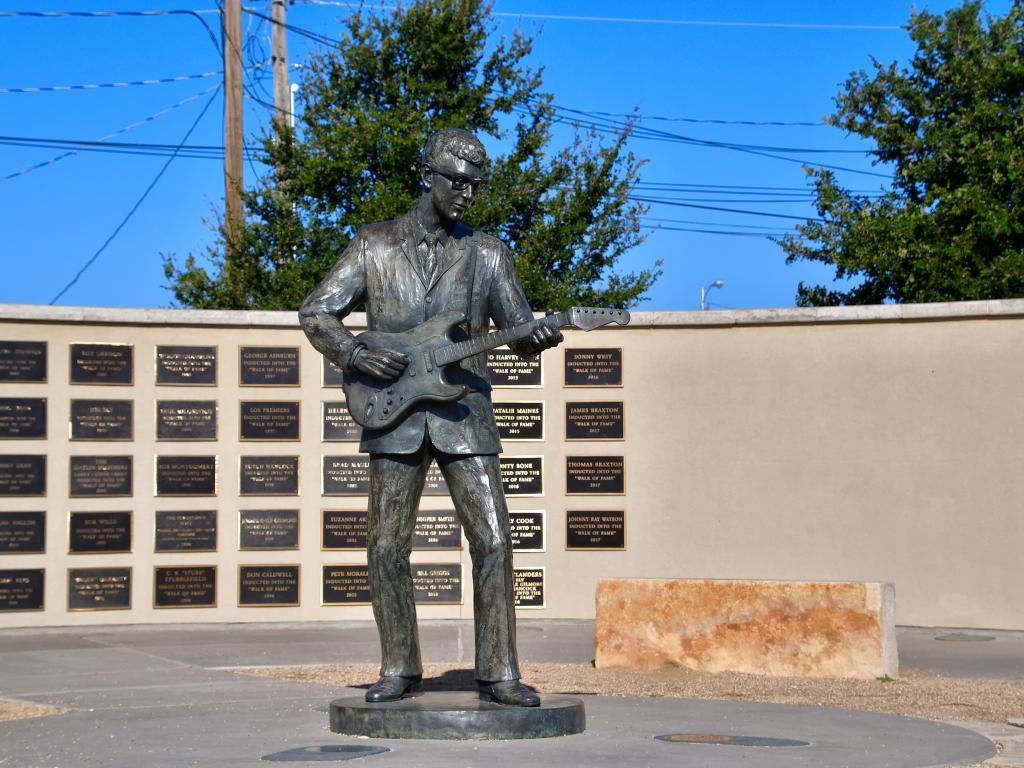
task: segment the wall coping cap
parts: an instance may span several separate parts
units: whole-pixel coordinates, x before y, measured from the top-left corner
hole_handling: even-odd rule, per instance
[[[935,321],[1024,317],[1024,299],[995,300],[918,304],[897,304],[812,308],[777,308],[701,311],[633,311],[629,328],[674,327],[729,327],[738,326]],[[76,307],[23,304],[0,304],[0,322],[30,322],[135,325],[258,327],[297,328],[299,324],[296,312],[275,311]],[[353,313],[347,323],[356,328],[366,327],[363,313]]]

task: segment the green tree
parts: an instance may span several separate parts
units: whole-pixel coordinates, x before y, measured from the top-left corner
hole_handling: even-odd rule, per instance
[[[526,295],[535,309],[563,308],[571,304],[635,306],[660,274],[658,267],[624,275],[614,269],[617,259],[642,240],[639,218],[645,209],[628,198],[641,164],[625,148],[628,130],[607,144],[577,132],[572,144],[555,152],[551,147],[556,119],[550,96],[542,91],[541,73],[524,64],[532,42],[517,31],[509,40],[489,41],[489,7],[480,0],[420,0],[384,16],[359,11],[348,18],[340,44],[313,56],[303,68],[301,131],[263,137],[263,160],[273,170],[258,187],[245,191],[246,221],[229,244],[223,223],[218,228],[218,240],[206,253],[207,267],[190,255],[179,269],[173,257],[165,257],[165,273],[179,305],[200,308],[295,309],[325,273],[361,224],[399,217],[412,207],[420,194],[417,159],[430,132],[458,126],[506,142],[508,153],[491,157],[489,180],[466,222],[503,239],[513,250]]]
[[[918,48],[908,68],[874,62],[873,73],[854,72],[837,98],[837,110],[828,122],[875,142],[877,161],[893,164],[893,179],[889,188],[874,196],[854,194],[838,185],[831,171],[813,170],[818,220],[811,220],[778,241],[787,254],[787,263],[804,260],[834,265],[836,279],[860,279],[849,291],[799,284],[797,302],[800,306],[991,299],[1024,296],[1024,9],[1020,0],[1014,0],[1006,17],[983,16],[981,2],[969,2],[942,15],[913,13],[907,30]]]

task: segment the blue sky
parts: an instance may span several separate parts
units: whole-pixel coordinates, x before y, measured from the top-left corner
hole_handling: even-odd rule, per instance
[[[544,68],[544,85],[561,107],[591,112],[630,113],[673,120],[645,119],[641,125],[705,141],[796,148],[787,157],[875,172],[864,152],[868,145],[822,125],[750,125],[706,121],[817,123],[833,110],[833,98],[851,71],[870,67],[870,59],[906,61],[914,50],[904,29],[911,2],[691,2],[664,0],[496,0],[496,34],[511,34],[517,25],[536,39],[531,65]],[[86,151],[23,173],[66,150],[0,144],[0,209],[2,218],[0,302],[49,304],[113,233],[165,165],[167,158]],[[664,275],[639,309],[697,309],[701,286],[720,279],[726,285],[708,295],[713,308],[791,307],[798,281],[828,281],[830,272],[816,265],[785,265],[783,251],[762,234],[784,232],[799,220],[658,204],[647,213],[648,239],[622,262],[624,270],[639,269],[662,258]],[[5,54],[0,89],[96,84],[197,75],[221,70],[221,62],[204,26],[191,15],[136,18],[0,18]],[[162,273],[161,254],[202,254],[213,238],[208,223],[223,206],[222,161],[181,157],[172,162],[122,230],[57,303],[67,306],[167,307],[173,302]],[[213,98],[188,140],[189,145],[223,145],[223,105],[217,75],[161,84],[36,93],[0,92],[0,136],[95,141],[140,122],[111,141],[177,145]],[[637,138],[629,146],[645,163],[641,181],[659,198],[679,203],[803,217],[813,212],[802,165],[721,148]],[[0,11],[195,10],[220,35],[215,2],[46,0],[37,2],[0,2]],[[347,6],[299,1],[288,9],[288,22],[336,39]],[[247,14],[245,24],[255,59],[269,50],[270,26]],[[267,125],[268,109],[247,98],[246,134],[254,137]],[[875,191],[886,179],[838,171],[845,186]],[[305,38],[289,33],[291,63],[299,63],[311,52]],[[261,99],[272,100],[269,78],[252,86]],[[943,1],[916,5],[937,12],[957,4]],[[683,231],[699,229],[750,234],[740,236]],[[850,150],[854,153],[814,154],[810,149]],[[992,2],[989,11],[1004,14],[1008,4]],[[246,165],[247,183],[262,169]],[[269,13],[269,3],[248,6]]]

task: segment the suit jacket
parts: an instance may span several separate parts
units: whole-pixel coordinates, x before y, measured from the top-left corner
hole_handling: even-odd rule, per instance
[[[424,276],[416,249],[420,232],[415,209],[401,219],[367,225],[360,229],[326,277],[307,298],[298,314],[311,344],[345,371],[350,369],[351,358],[359,344],[341,321],[356,307],[364,303],[369,331],[404,332],[443,312],[457,310],[467,313],[470,336],[488,333],[490,319],[500,330],[534,319],[518,279],[511,254],[502,241],[457,222],[429,282]],[[418,451],[426,434],[437,449],[453,454],[496,454],[502,450],[493,415],[485,353],[448,367],[447,380],[468,387],[467,395],[452,403],[431,402],[417,406],[398,423],[385,430],[363,429],[360,452],[405,454]],[[532,345],[522,342],[511,346],[521,356],[533,355]],[[452,338],[466,338],[457,331]]]

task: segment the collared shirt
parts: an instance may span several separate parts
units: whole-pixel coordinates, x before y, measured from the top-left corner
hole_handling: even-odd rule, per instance
[[[429,283],[432,277],[432,272],[436,270],[445,252],[450,236],[443,227],[438,227],[434,233],[428,233],[423,225],[422,212],[418,210],[416,219],[418,232],[416,250],[426,279]],[[433,240],[437,242],[434,251],[434,263],[429,275],[427,268],[428,248]]]

